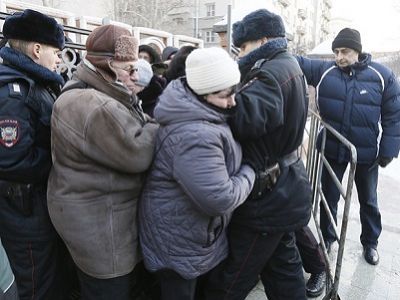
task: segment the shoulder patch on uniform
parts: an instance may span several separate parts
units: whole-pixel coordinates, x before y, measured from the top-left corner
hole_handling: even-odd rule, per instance
[[[0,119],[0,144],[1,144],[6,147],[9,148],[13,147],[18,142],[19,138],[19,123],[17,120],[13,119]]]
[[[21,96],[22,94],[21,87],[19,83],[13,82],[15,83],[9,83],[9,91],[11,96]]]

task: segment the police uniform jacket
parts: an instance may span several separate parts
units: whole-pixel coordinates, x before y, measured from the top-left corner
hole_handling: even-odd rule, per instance
[[[294,57],[288,53],[286,49],[279,45],[280,39],[263,45],[243,58],[240,63],[243,79],[242,86],[236,94],[237,110],[231,122],[232,131],[241,143],[243,150],[244,160],[252,165],[255,170],[261,171],[279,161],[285,156],[295,151],[301,144],[307,115],[308,101],[305,89],[305,81],[301,70]],[[232,222],[264,232],[289,232],[300,228],[307,224],[310,218],[311,200],[311,190],[302,160],[298,160],[287,167],[280,166],[281,173],[275,186],[270,190],[263,190],[260,196],[254,193],[258,183],[257,179],[252,193],[245,203],[235,211]]]
[[[50,138],[50,120],[54,101],[60,90],[60,85],[64,83],[62,77],[51,71],[35,63],[27,56],[9,47],[3,47],[0,52],[3,62],[0,66],[0,199],[1,203],[0,212],[0,235],[13,239],[22,239],[41,240],[46,239],[53,235],[54,230],[50,224],[46,204],[46,190],[49,171],[51,167]],[[24,187],[23,195],[16,195],[17,186]]]

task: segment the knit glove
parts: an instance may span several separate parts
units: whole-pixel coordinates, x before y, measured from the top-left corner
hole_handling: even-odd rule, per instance
[[[380,167],[381,166],[383,168],[385,168],[393,159],[393,157],[379,157],[378,163]]]

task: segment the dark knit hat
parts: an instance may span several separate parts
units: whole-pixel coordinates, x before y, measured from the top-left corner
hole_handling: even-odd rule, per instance
[[[32,41],[49,45],[57,48],[61,50],[64,46],[65,38],[64,40],[63,25],[58,24],[56,20],[41,13],[30,9],[27,9],[21,12],[17,12],[11,15],[6,18],[3,27],[3,34],[6,39],[14,39],[28,41]]]
[[[242,21],[239,21],[233,24],[233,30],[232,34],[233,42],[236,47],[240,47],[243,43],[260,39],[264,37],[285,37],[285,29],[283,21],[281,17],[265,9],[259,9],[245,16]]]
[[[162,61],[166,61],[170,59],[170,56],[175,54],[177,53],[179,49],[175,47],[168,46],[165,48],[164,49],[162,53]]]
[[[138,40],[132,36],[129,30],[119,26],[113,25],[103,25],[93,30],[89,35],[86,42],[86,46],[87,54],[85,58],[94,65],[107,81],[115,81],[116,77],[116,73],[111,67],[110,63],[113,59],[121,61],[136,61],[138,58]]]
[[[335,48],[349,48],[354,50],[361,54],[362,50],[362,47],[360,34],[357,30],[349,28],[343,28],[338,34],[335,38],[332,43],[332,48],[333,52]]]

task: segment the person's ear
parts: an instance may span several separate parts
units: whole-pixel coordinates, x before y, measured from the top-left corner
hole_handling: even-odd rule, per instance
[[[32,45],[32,49],[31,53],[34,59],[39,59],[41,54],[42,48],[42,46],[38,43],[33,43]]]
[[[261,41],[261,45],[263,45],[268,42],[268,38],[266,37],[264,37],[260,39]]]

